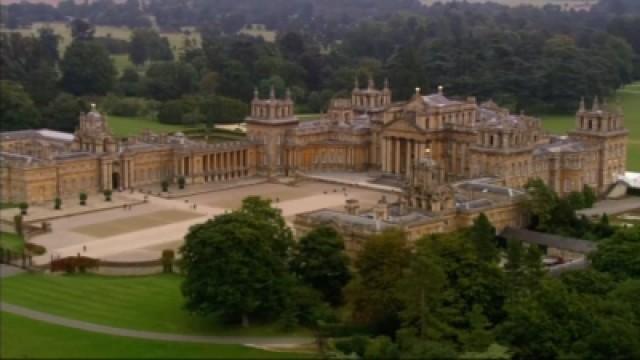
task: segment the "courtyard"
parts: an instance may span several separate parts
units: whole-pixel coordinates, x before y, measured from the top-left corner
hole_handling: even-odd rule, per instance
[[[383,195],[393,201],[398,196],[381,190],[310,180],[289,184],[274,182],[239,186],[218,191],[215,184],[211,186],[211,191],[189,196],[170,199],[136,193],[119,193],[122,203],[134,204],[94,212],[73,214],[50,219],[52,232],[33,238],[31,242],[44,246],[48,250],[45,255],[34,258],[35,264],[46,264],[53,258],[80,255],[112,261],[146,261],[159,259],[163,250],[168,249],[177,250],[182,245],[184,237],[191,226],[201,223],[212,217],[239,208],[244,198],[248,196],[258,196],[272,200],[274,206],[282,210],[282,214],[290,225],[297,214],[323,209],[342,209],[347,199],[354,198],[359,200],[362,209],[372,208]],[[47,210],[38,208],[40,217],[46,217]]]

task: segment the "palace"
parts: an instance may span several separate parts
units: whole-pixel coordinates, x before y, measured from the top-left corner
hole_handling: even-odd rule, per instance
[[[411,100],[393,103],[388,81],[380,90],[370,78],[365,89],[356,82],[350,98],[333,98],[325,115],[317,120],[302,121],[295,115],[293,99],[288,91],[283,98],[277,98],[273,88],[267,98],[261,98],[256,90],[247,120],[246,140],[211,144],[191,140],[181,133],[170,135],[146,132],[136,137],[117,139],[110,132],[107,119],[94,108],[87,114],[80,114],[78,129],[72,134],[48,130],[26,130],[0,133],[0,195],[3,201],[37,203],[87,192],[136,188],[184,179],[189,184],[230,181],[251,176],[296,176],[316,171],[365,172],[377,174],[379,181],[395,184],[404,191],[398,202],[383,201],[374,209],[358,213],[357,199],[352,199],[345,212],[338,215],[330,211],[298,216],[295,224],[303,228],[325,220],[339,227],[360,226],[362,234],[392,225],[415,229],[416,236],[429,231],[445,231],[468,225],[479,212],[493,213],[492,220],[503,226],[522,226],[522,220],[514,204],[523,193],[522,189],[531,178],[540,178],[561,195],[582,190],[585,184],[604,194],[625,170],[628,132],[625,128],[622,111],[595,99],[589,109],[582,100],[576,116],[576,128],[565,136],[552,136],[543,130],[540,119],[523,114],[516,115],[490,101],[479,104],[475,98],[455,99],[445,96],[442,86],[435,94],[423,95],[418,88]]]

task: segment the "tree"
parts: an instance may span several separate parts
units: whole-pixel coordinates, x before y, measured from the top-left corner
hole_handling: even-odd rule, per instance
[[[59,75],[54,65],[42,61],[36,68],[26,74],[23,82],[26,90],[30,95],[36,105],[43,106],[47,104],[59,94],[58,79]]]
[[[294,248],[294,252],[291,263],[292,272],[304,283],[319,291],[323,296],[324,300],[334,305],[342,303],[342,290],[351,278],[349,267],[349,259],[345,252],[344,242],[341,236],[331,227],[319,227],[314,229],[300,239]]]
[[[469,236],[474,245],[479,258],[485,261],[492,262],[498,261],[499,252],[497,247],[496,236],[496,230],[484,213],[481,213],[474,221],[472,226],[469,231]]]
[[[494,336],[491,330],[490,331],[491,324],[484,314],[484,311],[481,306],[475,305],[468,315],[469,329],[467,332],[463,333],[461,341],[467,351],[477,352],[486,350],[495,340]]]
[[[182,176],[178,178],[178,183],[179,189],[184,189],[186,184],[186,179]]]
[[[169,181],[167,180],[163,180],[161,184],[162,190],[164,192],[168,192],[169,186]]]
[[[3,81],[0,81],[0,108],[0,130],[6,131],[33,128],[40,127],[40,115],[28,94],[24,90],[21,86],[11,81]]]
[[[530,198],[522,205],[530,211],[533,218],[534,229],[536,228],[542,231],[549,231],[552,226],[551,224],[553,220],[552,213],[553,209],[557,206],[558,198],[556,194],[540,179],[532,179],[525,186]]]
[[[105,198],[105,201],[109,202],[112,201],[112,194],[113,194],[112,190],[108,190],[108,189],[103,191],[103,194]]]
[[[63,131],[72,132],[77,126],[80,113],[88,111],[90,107],[81,99],[65,93],[62,93],[55,98],[45,109],[43,113],[47,128]]]
[[[173,54],[167,39],[160,36],[158,32],[152,29],[137,28],[132,32],[131,37],[129,51],[129,57],[134,64],[139,66],[142,65],[149,60],[158,61],[173,61]]]
[[[632,227],[619,230],[610,238],[600,242],[596,251],[590,255],[590,259],[594,268],[599,271],[612,274],[615,278],[622,279],[629,277],[636,278],[640,278],[640,261],[638,255],[640,252],[640,227]]]
[[[51,64],[55,64],[60,60],[59,53],[59,45],[61,37],[55,33],[53,29],[49,27],[43,27],[38,30],[38,39],[43,56],[43,60],[45,60]]]
[[[288,272],[287,263],[288,254],[292,243],[291,234],[278,210],[271,207],[270,202],[252,196],[243,201],[241,209],[219,216],[202,224],[192,227],[186,237],[185,245],[180,249],[182,256],[181,267],[185,273],[182,292],[186,300],[186,308],[191,311],[205,315],[220,314],[230,321],[241,322],[243,326],[248,326],[251,318],[271,318],[283,310],[290,291],[292,282]]]
[[[93,41],[79,40],[74,40],[65,52],[61,65],[62,73],[62,86],[66,92],[76,95],[103,95],[112,89],[117,73],[116,69],[109,54],[103,46]]]
[[[146,91],[149,96],[157,100],[163,101],[180,98],[181,96],[195,92],[197,89],[198,79],[198,75],[195,69],[191,64],[185,63],[164,62],[162,63],[155,63],[150,66],[146,73]]]
[[[447,281],[446,275],[439,263],[440,259],[434,254],[424,240],[420,240],[416,245],[415,254],[411,257],[409,266],[405,270],[403,277],[398,283],[397,291],[403,304],[402,317],[405,324],[416,324],[418,338],[422,340],[431,339],[439,339],[447,326],[443,321],[439,310],[447,296],[444,292]]]
[[[74,40],[79,39],[86,40],[92,40],[95,33],[95,28],[92,24],[85,20],[81,19],[75,19],[70,23],[72,37]]]
[[[353,310],[353,317],[356,322],[369,325],[377,332],[392,335],[400,325],[399,312],[402,306],[402,302],[398,294],[395,290],[398,283],[402,278],[405,270],[409,263],[410,253],[405,234],[399,230],[385,230],[381,234],[373,236],[365,242],[355,261],[356,276],[348,286],[346,292],[348,302]]]

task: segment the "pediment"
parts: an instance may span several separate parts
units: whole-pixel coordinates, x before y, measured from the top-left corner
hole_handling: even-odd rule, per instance
[[[387,123],[384,127],[384,131],[392,131],[403,132],[416,133],[416,132],[420,133],[424,133],[424,130],[419,127],[415,122],[415,121],[402,117]]]

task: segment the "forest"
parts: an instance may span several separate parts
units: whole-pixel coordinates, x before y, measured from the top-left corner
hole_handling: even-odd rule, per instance
[[[364,83],[372,76],[379,85],[388,77],[396,101],[409,99],[417,86],[431,92],[441,84],[450,97],[476,96],[480,101],[491,99],[515,111],[540,114],[573,112],[581,97],[609,97],[622,86],[640,78],[640,4],[632,0],[603,0],[588,11],[564,11],[556,6],[534,7],[530,6],[510,7],[494,4],[472,4],[461,2],[424,6],[416,0],[364,0],[342,1],[283,0],[264,2],[255,0],[235,1],[174,1],[156,0],[142,7],[136,0],[119,3],[103,1],[86,4],[64,1],[58,8],[24,3],[3,6],[3,25],[8,28],[23,27],[37,21],[58,21],[68,19],[74,33],[73,43],[63,54],[58,50],[60,39],[45,28],[35,37],[3,32],[0,43],[3,88],[16,95],[15,103],[2,106],[21,108],[33,117],[50,118],[39,122],[58,129],[70,128],[51,119],[53,105],[69,108],[71,103],[109,96],[110,111],[127,116],[149,111],[163,121],[175,123],[228,122],[241,120],[256,86],[263,92],[273,84],[281,95],[287,87],[291,89],[301,114],[324,112],[331,97],[349,94],[357,77]],[[162,29],[179,29],[199,32],[201,43],[192,43],[187,37],[179,48],[173,48],[157,34]],[[127,26],[133,29],[129,41],[94,36],[90,29],[99,24]],[[261,24],[278,33],[274,42],[241,34],[238,30],[250,24]],[[232,114],[214,110],[215,116],[203,113],[202,99],[215,96],[217,104],[226,104],[233,109]],[[114,69],[111,56],[125,53],[133,65],[124,69]],[[38,120],[29,120],[20,124],[35,124]],[[63,96],[66,104],[54,103]],[[73,64],[83,64],[82,72]],[[17,123],[4,128],[25,126]]]

